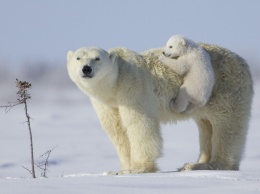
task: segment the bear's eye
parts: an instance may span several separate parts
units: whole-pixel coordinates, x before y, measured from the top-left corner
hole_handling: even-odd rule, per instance
[[[98,61],[101,59],[98,57],[96,57],[95,60]]]
[[[169,46],[169,48],[172,48],[172,46]]]
[[[77,56],[77,60],[80,60],[82,58],[78,57]]]

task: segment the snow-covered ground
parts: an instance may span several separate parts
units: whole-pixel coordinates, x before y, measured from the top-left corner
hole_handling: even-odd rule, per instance
[[[30,168],[29,137],[22,105],[14,108],[6,115],[4,111],[0,109],[0,194],[55,193],[55,194],[74,193],[131,193],[135,192],[144,194],[149,193],[221,193],[260,193],[260,108],[260,83],[255,83],[255,94],[252,115],[244,159],[238,172],[226,171],[210,171],[176,172],[177,168],[188,162],[196,161],[199,153],[198,134],[196,126],[193,121],[181,122],[177,124],[162,126],[164,141],[164,155],[158,162],[161,169],[160,173],[118,176],[104,176],[100,173],[107,170],[114,171],[119,170],[119,162],[115,151],[111,143],[102,129],[88,98],[71,83],[57,84],[46,78],[45,82],[34,82],[31,90],[32,98],[29,102],[29,114],[33,118],[32,123],[34,146],[34,153],[36,162],[41,162],[40,155],[55,147],[50,156],[50,169],[46,178],[40,178],[40,171],[36,170],[38,179],[31,179],[29,173],[22,166]],[[16,88],[13,80],[7,82],[1,81],[0,88],[0,105],[4,105],[8,102],[16,99]]]

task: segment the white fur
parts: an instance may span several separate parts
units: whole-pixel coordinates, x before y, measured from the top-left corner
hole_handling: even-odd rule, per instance
[[[190,40],[185,37],[178,35],[176,35],[171,37],[168,41],[164,50],[164,54],[159,58],[162,62],[170,67],[176,72],[184,77],[184,82],[180,89],[179,93],[176,100],[171,101],[172,103],[170,105],[173,111],[179,112],[190,112],[197,107],[201,107],[206,104],[211,94],[215,81],[214,72],[211,63],[210,57],[206,51],[198,44]]]
[[[146,52],[141,55],[127,49],[119,48],[113,49],[108,52],[98,48],[81,48],[74,52],[68,51],[68,62],[67,66],[70,77],[84,93],[89,96],[101,123],[110,138],[116,149],[123,169],[118,172],[111,172],[107,174],[121,174],[154,172],[158,169],[156,163],[157,158],[161,156],[162,144],[160,129],[160,124],[183,119],[193,118],[198,125],[200,133],[200,155],[197,163],[191,163],[184,166],[181,170],[238,170],[245,143],[253,93],[251,77],[246,62],[236,55],[220,47],[203,45],[214,59],[213,63],[216,79],[216,83],[213,89],[211,97],[206,105],[195,110],[190,114],[179,114],[171,111],[169,104],[172,98],[176,98],[183,81],[182,76],[178,75],[167,66],[159,62],[158,58],[162,52],[162,49],[156,49]],[[89,77],[84,76],[82,70],[85,65],[93,69]]]
[[[93,105],[98,115],[102,125],[110,137],[118,151],[119,156],[121,160],[122,168],[124,172],[138,173],[143,172],[151,172],[156,170],[155,159],[159,157],[161,151],[162,143],[159,127],[158,113],[153,105],[156,100],[153,98],[149,98],[143,101],[143,97],[144,93],[153,96],[149,87],[149,83],[146,77],[142,75],[137,69],[133,68],[134,64],[128,63],[119,65],[115,57],[111,58],[111,56],[117,56],[112,52],[108,53],[102,49],[96,48],[81,48],[74,53],[69,50],[68,57],[68,71],[71,78],[83,92],[90,96]],[[93,78],[85,78],[82,74],[82,68],[86,65],[93,67]],[[136,56],[128,60],[138,60]],[[149,142],[148,145],[143,146],[143,142]],[[100,61],[95,61],[96,56],[100,58]],[[76,60],[79,56],[83,60]],[[144,162],[147,165],[143,166]]]

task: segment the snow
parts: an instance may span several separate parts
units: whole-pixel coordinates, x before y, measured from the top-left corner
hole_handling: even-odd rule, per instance
[[[117,193],[132,194],[133,192],[140,193],[172,193],[208,193],[206,192],[215,193],[223,192],[226,193],[259,193],[259,174],[240,172],[211,172],[207,171],[205,172],[170,173],[134,175],[122,176],[104,176],[89,174],[82,174],[66,176],[62,178],[50,178],[46,179],[42,178],[36,180],[30,179],[8,179],[0,180],[1,188],[6,193],[60,193],[64,194],[69,193]]]
[[[32,125],[35,159],[38,164],[42,160],[38,157],[48,150],[54,148],[49,158],[50,168],[47,174],[48,178],[41,178],[39,170],[36,170],[38,179],[32,179],[29,173],[22,166],[30,168],[29,138],[23,107],[14,107],[9,113],[5,114],[4,110],[0,110],[0,151],[1,155],[0,164],[0,194],[53,193],[57,194],[74,193],[134,193],[176,193],[180,194],[189,193],[234,193],[238,194],[251,193],[260,193],[260,133],[259,129],[260,125],[260,84],[255,82],[255,94],[252,113],[244,159],[241,164],[240,171],[208,171],[176,172],[177,168],[181,167],[184,163],[196,161],[199,153],[198,133],[196,126],[193,121],[186,121],[171,125],[162,126],[164,142],[164,156],[157,161],[161,170],[159,173],[117,176],[104,176],[101,172],[119,170],[120,166],[117,155],[110,141],[100,125],[97,117],[87,97],[68,80],[65,84],[58,84],[52,80],[45,80],[47,83],[37,82],[32,82],[33,86],[31,90],[32,98],[28,104],[29,115],[33,118]],[[16,99],[14,79],[0,84],[0,104],[4,105],[8,102]]]

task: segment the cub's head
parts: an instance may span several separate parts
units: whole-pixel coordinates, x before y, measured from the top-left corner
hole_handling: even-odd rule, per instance
[[[70,51],[67,54],[67,67],[69,75],[72,81],[76,83],[77,84],[92,83],[102,79],[109,74],[113,73],[114,67],[114,63],[116,56],[116,54],[112,53],[110,54],[104,50],[99,48],[91,47],[89,48],[81,48],[75,51],[76,52]]]
[[[166,58],[167,57],[174,59],[178,59],[178,58],[186,53],[188,48],[188,44],[189,40],[186,38],[180,35],[174,35],[168,40],[163,52],[163,54]]]

